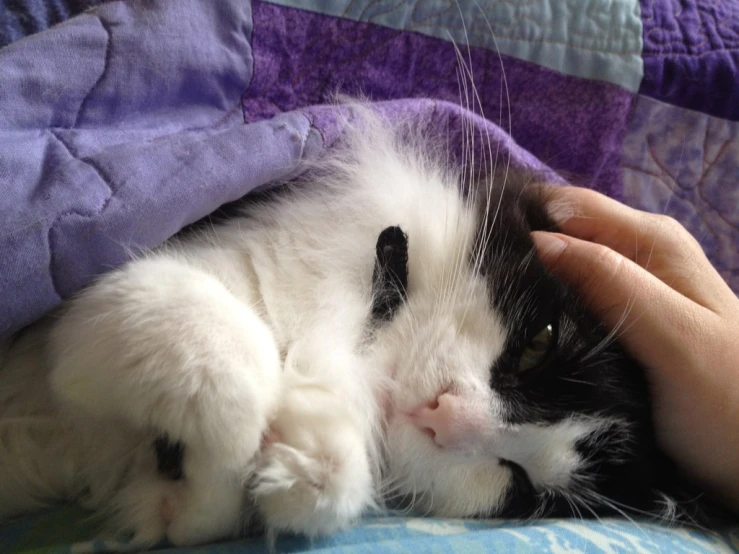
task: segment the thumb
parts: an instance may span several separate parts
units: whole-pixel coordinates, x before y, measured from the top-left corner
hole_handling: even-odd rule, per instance
[[[591,310],[633,355],[651,367],[666,367],[673,361],[684,361],[691,346],[685,337],[701,336],[695,330],[704,315],[700,313],[703,308],[683,296],[635,263],[608,247],[556,233],[534,232],[532,236],[541,260],[548,269],[577,292],[587,308]]]

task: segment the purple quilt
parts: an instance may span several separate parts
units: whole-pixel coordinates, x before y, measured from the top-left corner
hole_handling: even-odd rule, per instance
[[[366,95],[388,113],[416,113],[460,136],[464,120],[471,120],[519,164],[544,164],[554,172],[639,207],[676,216],[700,240],[710,258],[736,292],[739,285],[739,2],[702,0],[593,0],[584,10],[578,0],[516,2],[420,0],[395,3],[382,0],[164,1],[113,1],[0,50],[0,338],[37,319],[96,276],[124,262],[129,251],[158,245],[185,225],[260,186],[292,176],[303,159],[315,157],[341,133],[340,120],[326,102],[336,91]],[[460,93],[458,44],[481,98],[481,105],[468,104]]]

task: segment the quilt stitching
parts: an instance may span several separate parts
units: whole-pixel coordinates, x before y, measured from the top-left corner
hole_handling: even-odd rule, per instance
[[[624,194],[629,203],[640,209],[670,215],[681,221],[702,245],[713,262],[735,290],[739,289],[739,248],[736,241],[739,236],[739,207],[732,201],[734,188],[731,174],[736,168],[735,153],[739,152],[739,124],[666,104],[647,97],[640,97],[631,118],[630,127],[624,141],[624,153],[620,166],[623,172]]]
[[[54,269],[56,254],[54,235],[58,224],[65,218],[71,215],[79,215],[90,218],[100,214],[106,209],[116,190],[113,186],[112,181],[99,166],[93,163],[90,159],[81,157],[78,154],[66,141],[62,139],[58,132],[52,129],[48,129],[49,134],[53,136],[59,143],[63,145],[69,154],[75,159],[91,167],[96,173],[109,190],[109,194],[102,204],[97,210],[87,211],[77,208],[70,209],[59,214],[50,225],[48,232],[49,258],[49,273],[52,285],[56,294],[61,298],[60,288],[57,275]]]
[[[397,30],[401,32],[418,32],[424,34],[423,29],[427,27],[437,30],[443,30],[447,31],[454,26],[453,30],[466,32],[468,36],[488,39],[491,35],[490,30],[480,31],[475,31],[472,27],[461,22],[446,20],[441,21],[437,24],[431,24],[442,15],[455,14],[457,9],[453,4],[444,9],[421,19],[421,24],[414,22],[410,25]],[[557,40],[549,38],[529,38],[516,33],[494,30],[493,34],[496,39],[507,39],[518,42],[524,42],[532,44],[552,44],[566,46],[582,51],[622,55],[637,55],[641,53],[638,47],[630,49],[615,49],[611,47],[597,47],[578,44],[569,40]],[[390,9],[365,17],[365,12],[368,12],[371,5],[379,5],[383,3],[379,0],[368,2],[358,17],[348,17],[345,12],[337,17],[385,26],[385,24],[378,22],[379,16],[390,14],[397,8],[402,8],[405,3],[399,2]],[[520,12],[511,23],[511,27],[516,23],[523,22],[538,26],[543,27],[542,21],[526,15]],[[265,0],[271,3],[301,8],[296,3],[277,0]],[[585,39],[592,39],[593,36],[568,29],[568,35],[581,37]],[[496,4],[508,4],[514,9],[522,4],[509,0],[500,2]],[[411,14],[415,11],[419,2],[413,2],[411,9]],[[487,25],[483,22],[483,26],[487,29]],[[486,18],[479,18],[484,22]]]
[[[643,61],[641,57],[642,31],[637,0],[612,3],[596,0],[583,9],[572,1],[551,3],[544,10],[542,0],[530,0],[524,3],[507,0],[456,3],[440,0],[401,2],[389,2],[381,0],[355,0],[329,4],[315,0],[266,0],[271,4],[307,11],[346,21],[353,21],[395,30],[404,34],[413,33],[459,44],[466,44],[531,62],[578,77],[602,80],[636,91],[643,73]],[[613,59],[612,65],[600,63],[604,57]],[[480,10],[491,17],[481,17]],[[620,25],[612,25],[613,20],[620,21]]]
[[[106,33],[106,41],[103,68],[98,78],[84,97],[80,103],[74,118],[71,128],[76,128],[80,117],[83,112],[88,100],[94,91],[99,85],[105,76],[108,68],[111,57],[112,43],[112,37],[110,28],[106,24],[97,14],[95,18]]]
[[[643,0],[642,19],[645,25],[643,56],[676,57],[697,58],[717,52],[735,53],[739,51],[739,5],[735,2],[695,2],[688,5],[684,2],[678,4],[661,0]],[[664,20],[659,20],[655,14],[659,11]]]

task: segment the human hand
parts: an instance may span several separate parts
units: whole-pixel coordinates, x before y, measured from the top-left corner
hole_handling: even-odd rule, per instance
[[[553,202],[572,206],[577,214],[559,223],[563,234],[538,232],[532,234],[542,261],[552,272],[579,292],[585,304],[610,329],[614,329],[620,343],[645,366],[653,397],[656,434],[661,446],[683,469],[733,506],[739,509],[739,300],[712,266],[697,241],[673,218],[638,211],[591,190],[573,187],[552,187],[550,194]]]

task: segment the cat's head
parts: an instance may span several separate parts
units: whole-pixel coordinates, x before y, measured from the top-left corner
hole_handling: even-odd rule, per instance
[[[384,475],[387,498],[412,504],[420,512],[448,516],[511,516],[515,517],[629,515],[674,516],[676,504],[664,488],[666,466],[653,437],[648,390],[643,371],[587,312],[570,289],[548,272],[537,255],[530,233],[536,230],[556,230],[547,198],[547,185],[537,184],[531,174],[510,171],[496,179],[484,180],[467,195],[426,197],[417,209],[427,215],[398,228],[388,229],[378,239],[375,304],[380,306],[375,347],[378,358],[393,380],[386,414]],[[407,246],[407,276],[396,267],[382,275],[384,264],[397,264],[399,259],[381,255],[382,249],[403,251]],[[396,280],[383,288],[383,278]]]

